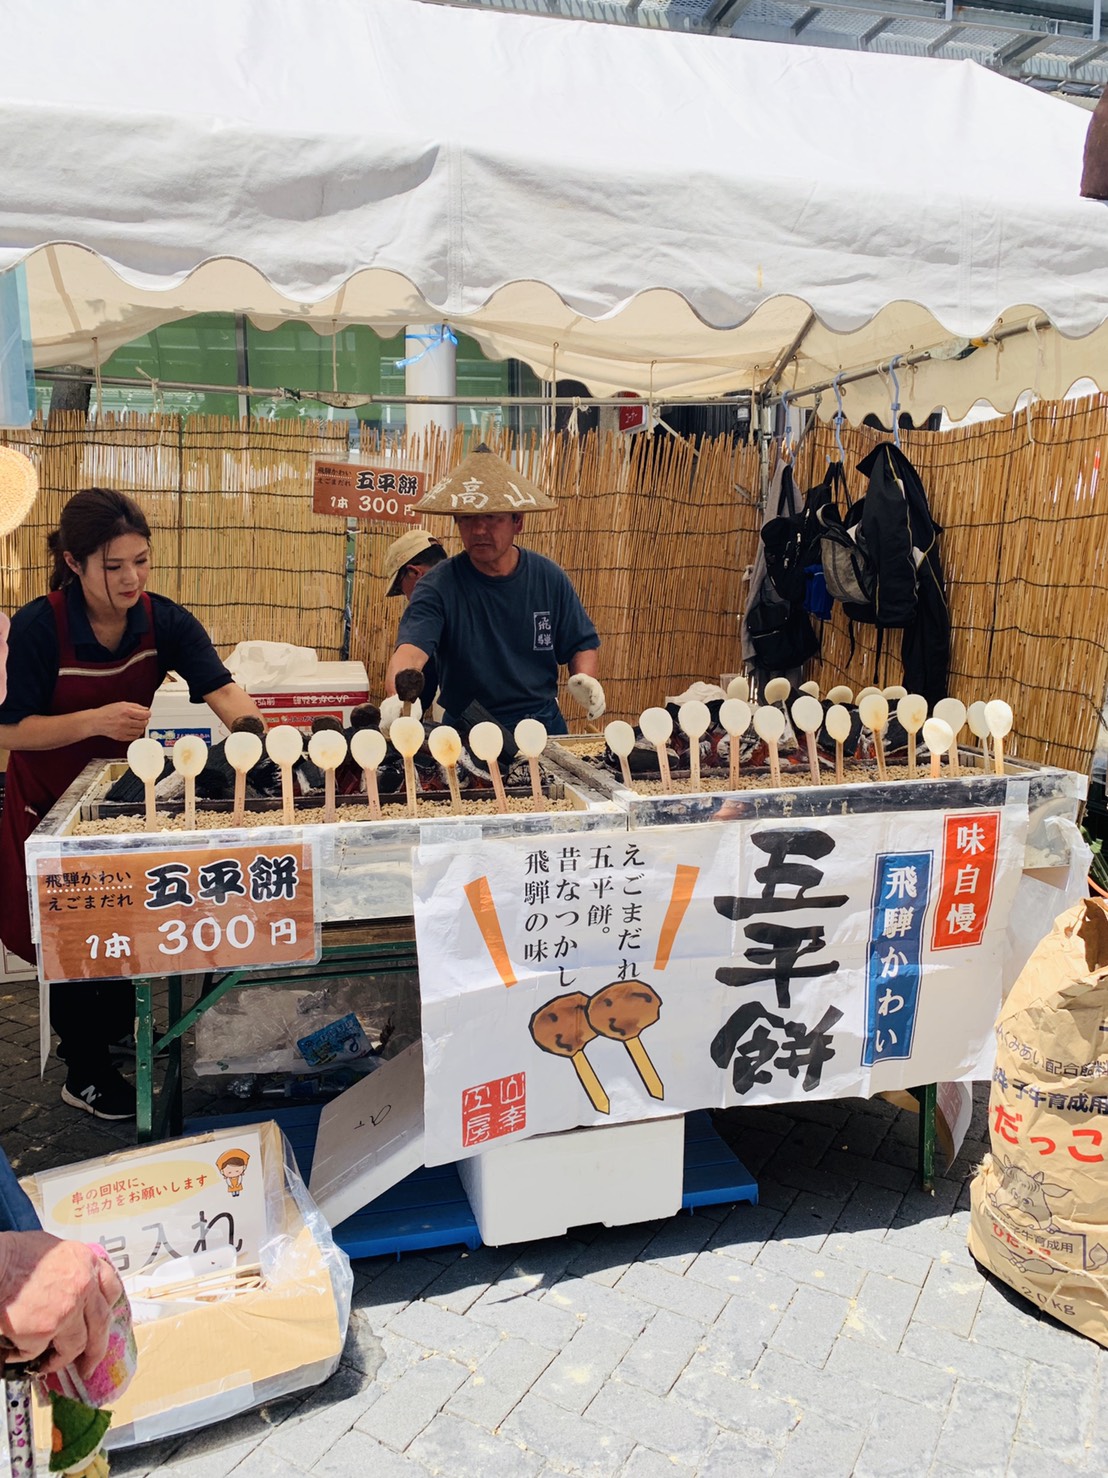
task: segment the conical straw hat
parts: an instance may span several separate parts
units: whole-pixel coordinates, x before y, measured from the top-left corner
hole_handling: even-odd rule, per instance
[[[523,513],[553,509],[555,503],[549,496],[504,460],[482,445],[469,454],[414,507],[420,512],[451,513],[460,516],[488,513]]]
[[[26,456],[6,446],[0,446],[0,536],[8,535],[21,525],[31,509],[38,490],[38,477],[34,465]]]

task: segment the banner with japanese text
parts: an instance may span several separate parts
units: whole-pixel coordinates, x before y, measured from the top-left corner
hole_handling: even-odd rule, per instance
[[[853,1096],[933,1082],[987,1078],[992,1058],[992,1027],[999,1007],[1007,918],[1023,866],[1028,810],[1018,803],[972,811],[888,813],[682,826],[580,837],[536,837],[419,848],[413,878],[423,1018],[426,1164],[446,1163],[477,1152],[499,1139],[728,1105]]]
[[[81,858],[38,858],[33,881],[40,937],[39,968],[43,982],[311,964],[320,958],[319,928],[316,919],[312,846],[258,843],[247,846],[169,847],[162,851],[130,850]]]

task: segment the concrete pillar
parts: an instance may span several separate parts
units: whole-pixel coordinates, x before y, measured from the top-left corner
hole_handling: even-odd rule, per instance
[[[431,347],[417,362],[405,366],[405,390],[408,395],[453,395],[456,391],[456,346],[447,339]],[[443,405],[421,406],[408,404],[405,408],[408,442],[433,427],[451,434],[457,423],[456,407]],[[405,357],[416,356],[429,347],[416,336],[429,336],[438,332],[442,325],[410,325],[405,331]]]

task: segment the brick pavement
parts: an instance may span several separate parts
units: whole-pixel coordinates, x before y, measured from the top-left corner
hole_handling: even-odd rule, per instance
[[[928,1197],[913,1186],[915,1119],[880,1102],[809,1103],[791,1108],[734,1110],[717,1116],[717,1125],[760,1178],[761,1205],[717,1208],[635,1227],[575,1229],[569,1236],[505,1249],[453,1250],[358,1262],[350,1333],[340,1369],[324,1386],[185,1437],[114,1455],[114,1473],[179,1478],[339,1478],[366,1473],[375,1478],[554,1478],[558,1473],[620,1478],[743,1478],[747,1475],[939,1478],[1108,1473],[1108,1353],[1036,1312],[978,1271],[965,1249],[969,1172],[987,1145],[983,1094],[963,1154]],[[59,1104],[56,1067],[39,1083],[29,1002],[14,994],[0,998],[0,1136],[24,1171],[65,1162],[127,1143],[131,1131],[82,1119]],[[193,1109],[209,1095],[192,1087]]]

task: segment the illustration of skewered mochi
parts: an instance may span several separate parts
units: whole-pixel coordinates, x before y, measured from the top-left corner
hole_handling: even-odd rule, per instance
[[[545,1052],[570,1059],[580,1082],[596,1111],[605,1114],[610,1113],[610,1100],[584,1053],[585,1046],[600,1034],[589,1024],[587,1013],[589,998],[582,992],[574,992],[548,1001],[535,1012],[530,1021],[530,1033],[537,1046]]]
[[[623,1042],[640,1077],[650,1096],[660,1100],[664,1098],[664,1087],[654,1066],[640,1039],[641,1033],[657,1022],[660,1016],[662,1001],[653,988],[641,980],[631,979],[612,983],[594,994],[587,1006],[588,1022],[598,1034]]]

